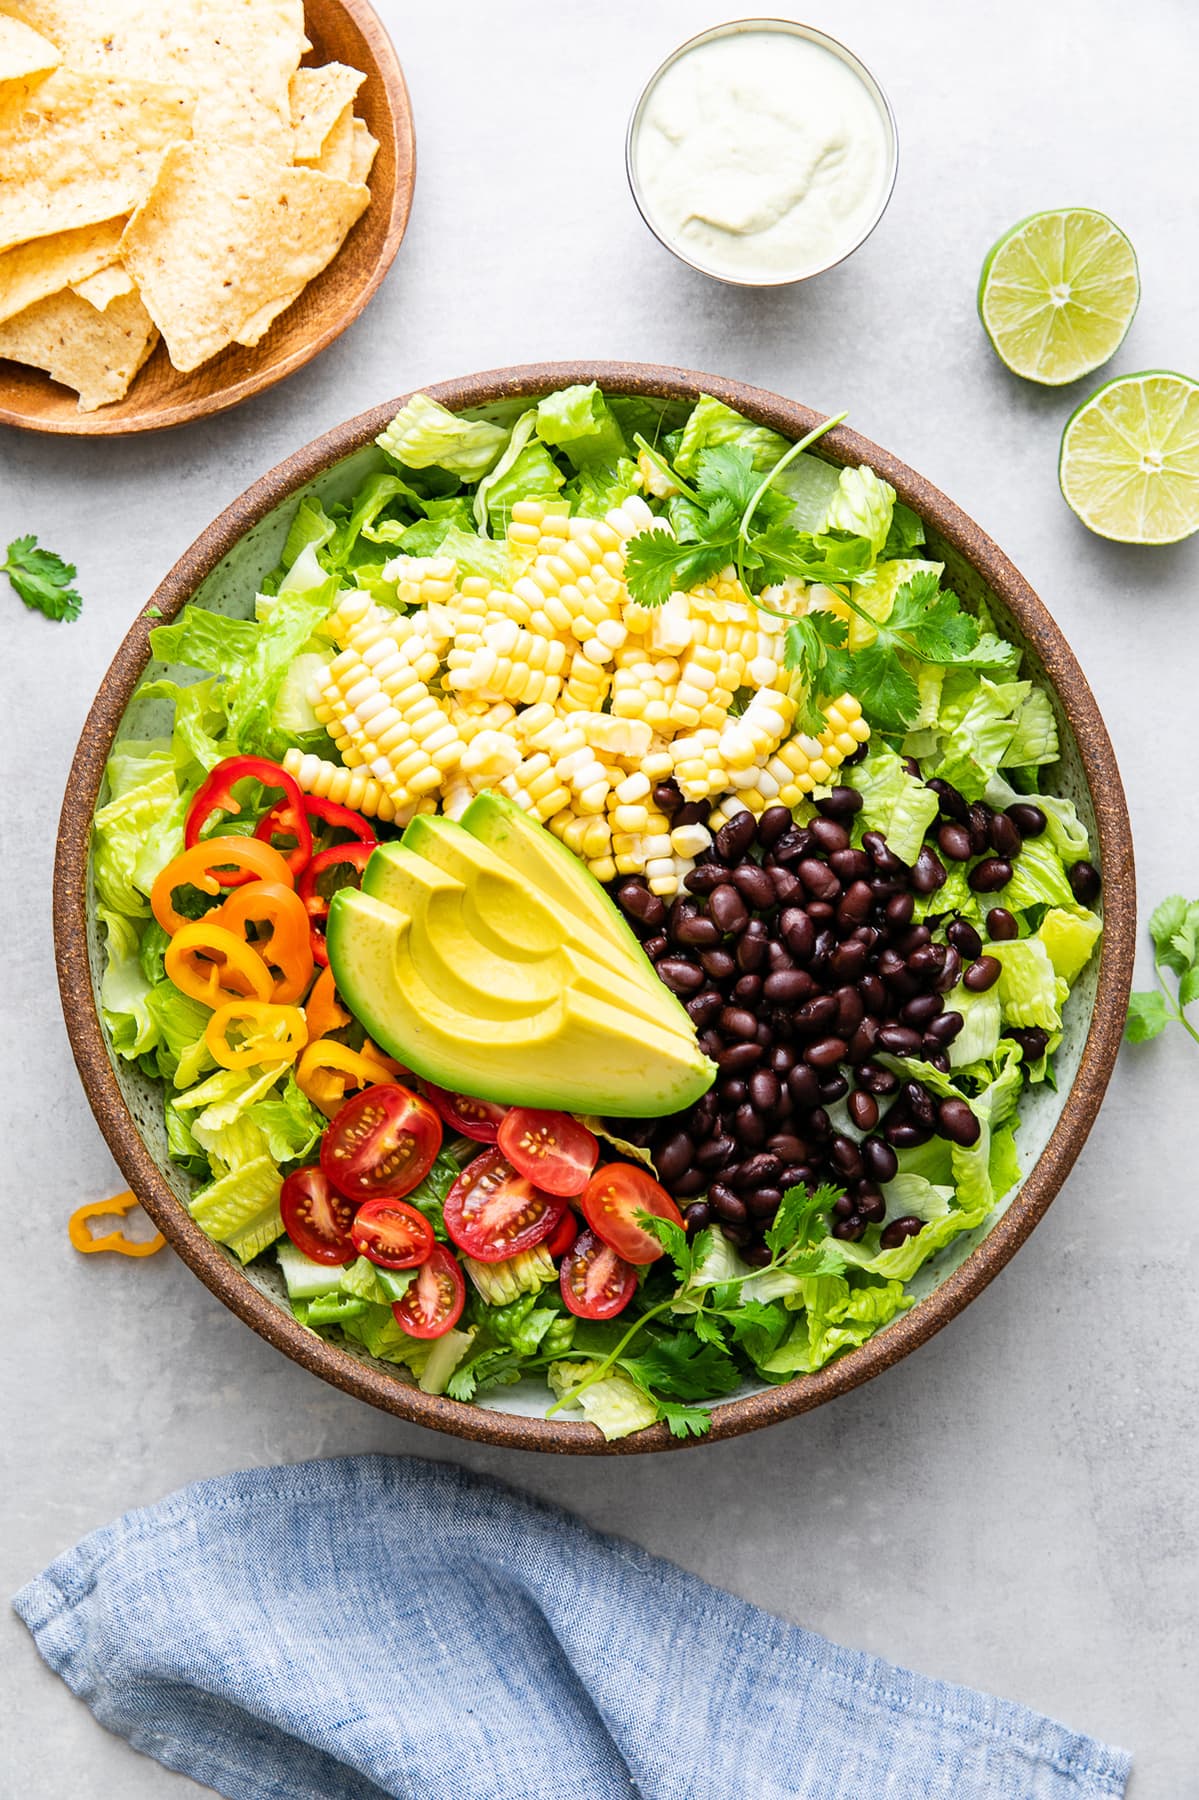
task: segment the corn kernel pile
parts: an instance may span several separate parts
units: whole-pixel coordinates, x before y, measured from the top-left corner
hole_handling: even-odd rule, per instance
[[[510,589],[459,572],[452,559],[397,557],[383,573],[396,583],[400,612],[380,606],[365,593],[344,593],[324,629],[339,651],[313,685],[312,703],[342,762],[289,750],[284,764],[303,789],[400,825],[421,811],[459,817],[475,794],[490,787],[512,798],[556,834],[601,881],[639,873],[659,896],[672,896],[719,826],[740,810],[799,804],[870,736],[857,700],[847,694],[826,708],[827,727],[817,738],[793,732],[796,710],[782,662],[783,620],[758,609],[730,570],[652,611],[631,600],[624,579],[625,546],[633,534],[664,523],[635,495],[600,519],[582,518],[532,499],[515,505],[506,538],[513,574]],[[673,777],[686,802],[710,804],[707,822],[676,825],[653,802],[654,785]],[[739,715],[730,709],[747,689],[751,696]]]

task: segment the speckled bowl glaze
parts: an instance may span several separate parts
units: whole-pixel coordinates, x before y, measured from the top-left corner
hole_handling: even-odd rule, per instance
[[[162,703],[133,697],[150,665],[149,631],[193,599],[221,613],[248,614],[259,579],[275,564],[298,499],[310,490],[331,501],[346,497],[378,456],[372,441],[404,402],[401,396],[335,428],[265,475],[211,525],[172,569],[134,623],[103,681],[79,742],[62,811],[56,864],[54,918],[60,989],[73,1050],[92,1109],[128,1182],[177,1252],[223,1302],[286,1355],[339,1388],[400,1417],[466,1438],[554,1453],[631,1454],[679,1447],[662,1425],[609,1445],[586,1423],[543,1417],[545,1390],[510,1388],[478,1405],[423,1394],[392,1366],[317,1338],[291,1318],[276,1269],[244,1268],[193,1224],[187,1210],[188,1179],[167,1157],[160,1088],[113,1058],[97,1012],[102,955],[91,884],[90,827],[110,749],[118,736],[143,736],[163,729]],[[759,1391],[749,1388],[713,1408],[711,1433],[698,1444],[727,1438],[823,1404],[887,1369],[940,1330],[995,1277],[1031,1232],[1061,1187],[1094,1121],[1119,1049],[1135,942],[1135,892],[1130,826],[1113,750],[1085,677],[1044,605],[995,544],[946,497],[894,457],[841,425],[819,441],[819,454],[835,464],[869,463],[927,523],[932,554],[946,563],[948,580],[967,600],[986,600],[1054,696],[1063,747],[1054,785],[1075,800],[1097,843],[1104,880],[1105,931],[1100,954],[1074,988],[1066,1012],[1064,1042],[1057,1061],[1059,1089],[1025,1095],[1018,1144],[1026,1175],[980,1230],[961,1239],[913,1284],[918,1304],[867,1343],[812,1375]],[[798,403],[721,378],[663,366],[570,362],[489,371],[425,390],[446,406],[503,419],[534,396],[578,381],[684,408],[705,391],[792,439],[811,431],[821,417]]]

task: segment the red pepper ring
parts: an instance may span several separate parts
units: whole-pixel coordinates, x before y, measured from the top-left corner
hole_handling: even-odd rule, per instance
[[[294,879],[311,858],[312,835],[301,792],[291,775],[277,763],[263,757],[244,755],[225,759],[214,767],[196,793],[189,809],[185,826],[185,845],[190,848],[200,841],[204,827],[216,813],[240,814],[242,804],[234,797],[233,786],[241,780],[255,779],[267,789],[281,789],[283,798],[272,806],[266,817],[275,819],[275,829],[285,831],[295,839],[295,846],[282,854]],[[236,872],[222,885],[237,886],[253,878],[249,873]],[[265,835],[259,829],[254,835],[262,839]]]
[[[361,886],[361,875],[378,844],[373,840],[369,842],[354,841],[333,846],[312,857],[299,879],[296,890],[309,915],[313,958],[319,964],[327,967],[329,959],[323,924],[329,913],[332,895],[320,892],[316,884],[322,874],[343,864],[358,871],[358,880],[352,883],[342,882],[337,886]]]
[[[376,840],[374,823],[362,815],[341,804],[316,795],[302,794],[301,798],[304,811],[310,821],[319,821],[330,828],[348,832],[353,839],[374,844]],[[289,802],[285,799],[276,804],[263,816],[255,830],[255,837],[273,845],[274,836],[291,834],[292,829],[288,818]],[[288,857],[293,853],[281,849],[280,854]],[[293,874],[300,873],[295,868]]]

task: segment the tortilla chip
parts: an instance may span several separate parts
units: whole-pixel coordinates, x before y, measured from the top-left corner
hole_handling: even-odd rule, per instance
[[[354,137],[352,105],[348,104],[324,140],[319,158],[312,166],[331,178],[349,181],[352,177]]]
[[[122,263],[115,262],[90,277],[70,284],[72,291],[99,311],[104,312],[114,300],[135,291],[133,280]]]
[[[0,254],[0,322],[63,288],[86,279],[117,260],[119,242],[126,220],[122,217],[33,240]]]
[[[365,78],[362,72],[339,63],[333,63],[317,68],[297,68],[290,81],[290,111],[294,134],[294,160],[298,163],[318,164],[326,140],[341,118],[346,107],[351,106],[358,89]]]
[[[302,285],[290,293],[271,301],[243,323],[234,340],[244,347],[255,347],[277,317],[295,302],[303,291]]]
[[[309,44],[304,32],[302,0],[4,0],[5,7],[56,43],[71,68],[191,87],[198,91],[194,136],[214,136],[228,143],[252,144],[284,161],[291,161],[289,83]]]
[[[175,369],[190,372],[231,342],[273,302],[284,302],[326,266],[371,198],[366,186],[334,180],[308,168],[270,167],[245,154],[237,182],[227,151],[209,154],[201,144],[176,144],[165,155],[153,191],[133,215],[122,239],[121,253],[168,348]]]
[[[354,183],[365,184],[373,164],[378,148],[378,143],[362,119],[354,118],[352,122],[353,134],[351,172],[348,178]]]
[[[61,60],[57,47],[38,32],[20,20],[0,15],[0,81],[14,80],[46,72],[58,66]]]
[[[107,220],[134,209],[150,189],[165,148],[189,135],[193,96],[180,88],[59,69],[35,85],[9,82],[0,92],[0,248]]]
[[[68,289],[41,301],[0,325],[0,356],[46,370],[53,379],[77,390],[80,412],[87,412],[121,398],[153,348],[157,333],[136,292],[116,299],[102,312]]]

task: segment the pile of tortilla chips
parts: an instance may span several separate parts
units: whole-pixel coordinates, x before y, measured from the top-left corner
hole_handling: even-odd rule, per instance
[[[307,68],[302,0],[0,0],[0,356],[37,366],[78,392],[81,412],[121,399],[161,335],[174,368],[191,372],[230,344],[252,346],[332,258],[370,199],[367,180],[377,145],[353,107],[363,74],[341,64]]]

